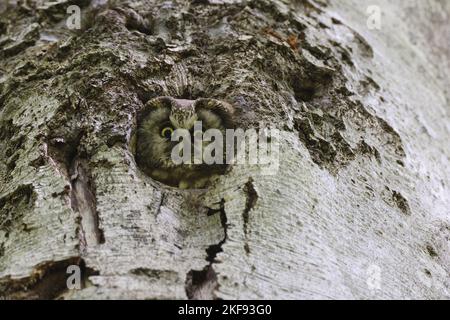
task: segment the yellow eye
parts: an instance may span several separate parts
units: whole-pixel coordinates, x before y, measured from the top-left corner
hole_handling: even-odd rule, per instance
[[[173,133],[173,131],[174,131],[172,127],[166,127],[161,130],[161,136],[167,139],[171,139],[171,137]]]

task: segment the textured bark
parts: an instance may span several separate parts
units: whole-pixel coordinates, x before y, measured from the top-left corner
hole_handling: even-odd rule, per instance
[[[0,8],[0,297],[12,298],[265,299],[340,299],[401,298],[448,299],[450,295],[450,149],[449,88],[450,54],[448,46],[450,6],[449,1],[272,0],[136,1],[62,0],[54,4],[33,0],[7,6],[2,0]],[[165,186],[144,175],[135,164],[131,137],[136,124],[136,115],[148,99],[164,95],[185,98],[211,97],[231,102],[237,110],[237,126],[254,129],[270,123],[280,129],[280,168],[275,175],[266,175],[259,166],[236,165],[206,190],[180,190]],[[82,7],[82,30],[73,31],[66,29],[67,7],[73,3]],[[81,267],[84,286],[79,290],[66,289],[66,267],[75,264]],[[381,30],[368,30],[366,8],[377,3],[383,12]]]

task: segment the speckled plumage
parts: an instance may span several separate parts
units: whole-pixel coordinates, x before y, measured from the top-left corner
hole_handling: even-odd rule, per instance
[[[233,127],[232,115],[233,107],[227,103],[213,99],[199,99],[195,100],[175,99],[171,97],[160,97],[149,100],[138,117],[138,126],[136,144],[136,159],[139,166],[146,174],[157,180],[169,185],[184,188],[202,188],[212,175],[223,173],[226,168],[226,165],[186,164],[176,165],[171,158],[172,149],[179,143],[160,135],[164,128],[185,129],[192,131],[195,121],[202,121],[203,129],[219,129],[225,137],[225,129]]]

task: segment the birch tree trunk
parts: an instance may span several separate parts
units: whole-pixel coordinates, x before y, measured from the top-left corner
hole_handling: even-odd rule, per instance
[[[404,299],[448,299],[450,295],[450,160],[449,77],[450,1],[324,0],[207,0],[201,1],[117,0],[1,1],[0,7],[0,298],[49,299]],[[230,101],[237,110],[237,126],[246,129],[272,125],[280,130],[278,171],[269,175],[258,165],[236,165],[206,190],[181,190],[160,184],[142,173],[136,165],[130,140],[136,123],[136,114],[150,98],[165,95],[192,99],[210,97]],[[81,288],[69,289],[67,284],[72,264],[81,268]],[[67,28],[76,13],[70,5],[81,7],[81,31]]]

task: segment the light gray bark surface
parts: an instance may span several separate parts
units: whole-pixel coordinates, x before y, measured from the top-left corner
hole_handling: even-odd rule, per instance
[[[54,5],[43,5],[44,1],[29,1],[24,5],[0,6],[0,225],[0,297],[19,298],[257,299],[448,299],[450,295],[450,160],[449,75],[450,1],[269,0],[151,1],[61,1]],[[237,109],[237,127],[256,128],[271,124],[281,130],[279,170],[271,176],[257,166],[235,165],[205,191],[179,190],[165,186],[144,175],[135,164],[131,140],[137,112],[149,98],[165,95],[183,98],[213,97],[231,102]],[[73,31],[66,29],[66,9],[71,3],[82,6],[82,30]],[[81,266],[84,284],[80,290],[66,289],[66,267],[73,264]],[[381,30],[368,30],[366,8],[377,4],[382,11]]]

